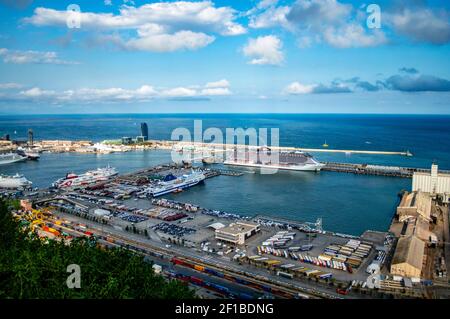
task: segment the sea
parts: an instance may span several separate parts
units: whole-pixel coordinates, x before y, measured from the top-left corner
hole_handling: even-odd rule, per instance
[[[36,140],[49,139],[91,140],[95,142],[120,138],[124,136],[134,137],[140,135],[140,122],[148,123],[150,139],[170,140],[174,129],[187,128],[193,135],[194,121],[201,120],[203,130],[210,128],[218,128],[225,134],[227,128],[258,128],[279,129],[279,145],[321,149],[325,142],[330,149],[394,151],[410,151],[414,156],[331,153],[312,153],[319,161],[343,162],[429,168],[434,161],[442,169],[450,169],[450,115],[373,115],[351,114],[91,114],[84,115],[0,115],[0,136],[8,134],[14,140],[26,140],[28,130],[32,129]],[[324,229],[358,236],[366,230],[387,231],[399,199],[398,192],[411,189],[411,179],[376,176],[362,176],[351,174],[324,171],[319,173],[282,171],[270,175],[259,174],[258,170],[239,168],[245,172],[241,177],[221,176],[206,180],[204,184],[192,188],[181,193],[169,195],[171,199],[193,203],[204,207],[252,216],[257,214],[299,221],[315,222],[317,218],[322,218]],[[170,151],[152,150],[97,155],[68,153],[58,154],[42,154],[40,161],[30,161],[0,166],[0,174],[23,174],[37,187],[49,187],[52,182],[70,172],[81,173],[88,170],[111,165],[124,173],[171,161]]]

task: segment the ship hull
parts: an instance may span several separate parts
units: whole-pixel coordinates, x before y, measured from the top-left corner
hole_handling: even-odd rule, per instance
[[[259,168],[284,170],[297,171],[304,171],[317,172],[321,170],[325,165],[326,164],[316,164],[294,165],[285,166],[279,165],[271,165],[261,164],[249,163],[233,162],[227,161],[223,163],[226,165],[235,166],[239,166],[252,167]]]
[[[0,160],[0,165],[12,164],[13,163],[24,161],[28,158],[24,157],[22,158],[17,158],[4,160]]]
[[[205,180],[196,180],[198,181],[194,181],[182,184],[176,185],[175,185],[172,187],[165,189],[162,191],[153,192],[150,194],[154,197],[157,197],[174,192],[175,191],[178,189],[184,189],[189,188],[198,184],[202,183]]]

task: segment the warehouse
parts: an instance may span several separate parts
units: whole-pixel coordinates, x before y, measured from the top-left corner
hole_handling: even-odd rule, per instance
[[[238,221],[240,222],[233,223],[226,227],[221,228],[215,230],[215,239],[220,240],[237,245],[243,245],[246,239],[258,232],[260,229],[259,224],[248,222]]]
[[[406,277],[420,277],[422,269],[424,255],[425,245],[423,241],[413,235],[414,236],[401,237],[398,241],[391,265],[391,273],[394,275],[398,275]]]
[[[399,217],[399,221],[402,222],[412,217],[417,217],[419,216],[429,221],[431,212],[432,200],[431,196],[427,193],[416,191],[411,193],[405,193],[402,198],[401,202],[397,208],[397,213]]]

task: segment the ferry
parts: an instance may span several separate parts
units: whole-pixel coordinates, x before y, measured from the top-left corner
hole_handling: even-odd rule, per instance
[[[0,188],[16,189],[27,188],[31,187],[32,183],[28,180],[22,175],[17,174],[12,176],[4,175],[0,175]]]
[[[184,189],[191,187],[203,182],[206,178],[204,174],[200,172],[194,172],[194,171],[190,174],[186,174],[179,177],[174,177],[176,176],[170,175],[166,176],[165,180],[161,182],[157,185],[149,187],[147,191],[152,197],[156,197],[175,192],[179,192]]]
[[[236,149],[231,159],[227,159],[223,164],[235,166],[242,166],[273,169],[303,171],[311,171],[318,172],[326,165],[316,160],[313,156],[308,153],[300,151],[291,151],[289,152],[285,151],[279,152],[278,157],[274,163],[271,157],[273,157],[270,150],[264,150],[265,157],[261,155],[262,151],[259,149],[255,150],[245,150],[242,155],[238,154]]]
[[[88,171],[84,174],[78,175],[74,173],[68,173],[65,178],[59,179],[52,185],[57,188],[67,188],[72,187],[85,186],[108,180],[112,177],[117,175],[118,173],[116,169],[108,166],[104,168],[99,168],[95,170]]]
[[[26,157],[31,160],[37,160],[40,158],[40,154],[37,151],[30,148],[25,148],[19,147],[17,150],[18,154],[19,154],[22,156]]]

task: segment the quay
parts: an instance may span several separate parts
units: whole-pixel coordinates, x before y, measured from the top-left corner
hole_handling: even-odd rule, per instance
[[[343,153],[350,154],[360,154],[383,155],[391,155],[407,156],[409,157],[414,155],[411,152],[407,151],[382,151],[360,150],[342,150],[338,149],[318,148],[319,149],[313,148],[291,147],[281,146],[270,146],[270,150],[287,151],[317,152]],[[193,147],[214,148],[214,152],[219,152],[224,150],[230,150],[236,148],[246,148],[250,145],[236,144],[207,143],[197,142],[180,142],[172,141],[175,145],[176,143],[178,147]],[[159,142],[170,143],[171,141],[157,141]]]
[[[96,143],[85,140],[81,141],[61,140],[43,140],[25,145],[40,151],[58,153],[70,152],[81,153],[104,153],[123,152],[150,149],[157,149],[172,150],[176,148],[191,148],[192,151],[198,151],[198,148],[215,152],[222,152],[236,148],[248,147],[248,145],[238,144],[211,143],[195,142],[184,142],[168,140],[148,140],[144,142],[129,145],[113,141],[104,141],[100,143]],[[414,156],[410,151],[384,151],[362,150],[348,150],[321,148],[308,148],[280,146],[271,146],[270,149],[281,151],[323,152],[334,153],[357,154],[382,155]],[[0,146],[1,151],[13,150],[17,149],[17,145],[10,141],[4,141]]]
[[[341,163],[331,162],[326,162],[324,167],[321,169],[324,171],[330,171],[348,173],[358,174],[363,175],[374,175],[395,177],[408,178],[412,178],[414,173],[429,173],[432,171],[430,169],[418,168],[405,167],[391,166],[387,166],[364,164]],[[446,170],[440,170],[440,174],[450,175],[450,171]]]

